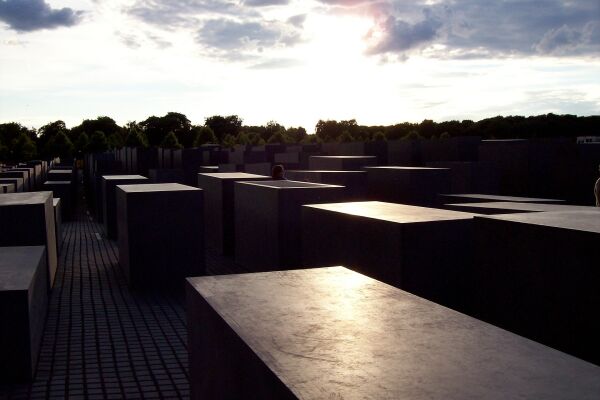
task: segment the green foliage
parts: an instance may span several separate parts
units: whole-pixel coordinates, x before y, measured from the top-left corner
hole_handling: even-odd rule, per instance
[[[109,147],[108,141],[104,132],[100,131],[96,131],[91,135],[87,151],[87,152],[92,153],[99,153],[107,151]]]
[[[109,146],[110,149],[120,149],[124,147],[125,143],[125,138],[119,133],[114,133],[110,134],[107,139]]]
[[[49,150],[48,145],[52,138],[56,136],[60,132],[68,132],[65,124],[63,120],[59,120],[47,124],[38,129],[38,133],[37,146],[39,154],[43,158],[47,158],[52,157]]]
[[[138,128],[134,126],[130,128],[125,141],[125,146],[130,147],[147,147],[147,142],[144,133]]]
[[[285,131],[287,138],[288,136],[290,142],[295,143],[301,143],[302,141],[307,135],[305,128],[301,127],[299,127],[295,128],[291,127],[289,128],[288,128],[286,132]]]
[[[236,144],[241,145],[247,145],[251,144],[250,141],[250,139],[248,135],[242,131],[236,136],[235,140]]]
[[[8,157],[9,151],[7,146],[3,145],[1,141],[0,142],[0,161],[4,161],[8,159]]]
[[[168,112],[165,116],[161,117],[152,116],[139,124],[142,128],[147,138],[149,145],[155,147],[160,145],[162,148],[162,143],[171,132],[175,135],[179,144],[190,148],[193,144],[195,138],[192,129],[191,123],[184,114],[173,112]]]
[[[90,139],[86,132],[82,132],[78,137],[76,142],[75,143],[75,151],[78,153],[83,153],[87,151],[90,141]]]
[[[16,161],[28,161],[36,158],[37,154],[37,149],[35,143],[31,139],[25,132],[21,132],[11,145],[12,151],[12,159]]]
[[[440,133],[440,139],[449,139],[451,137],[449,133],[447,131]]]
[[[375,141],[386,141],[386,135],[381,131],[377,131],[373,136],[372,140]]]
[[[302,139],[301,143],[305,144],[322,143],[321,139],[315,134],[310,134],[312,135],[307,135]]]
[[[345,120],[338,122],[334,120],[326,120],[328,121],[319,120],[316,125],[315,130],[315,134],[324,142],[339,142],[342,135],[347,132],[353,139],[358,132],[359,128],[355,118],[350,120]]]
[[[210,127],[206,126],[199,127],[195,127],[196,136],[194,143],[194,147],[198,147],[205,144],[217,144],[218,141],[213,131]]]
[[[213,131],[218,141],[224,144],[225,136],[230,134],[235,140],[235,136],[237,136],[241,130],[243,120],[236,115],[232,115],[224,117],[223,116],[215,115],[205,119],[205,126],[210,127]]]
[[[226,134],[223,139],[222,146],[225,148],[232,148],[236,145],[236,141],[234,136],[229,134]]]
[[[353,142],[354,140],[353,136],[351,135],[349,131],[345,130],[347,131],[343,131],[341,135],[337,138],[337,141],[340,143],[344,143]]]
[[[406,135],[401,138],[403,140],[413,140],[422,139],[422,137],[416,130],[412,130]]]
[[[64,131],[58,131],[49,141],[46,146],[46,152],[52,157],[59,157],[64,160],[69,159],[73,157],[74,148],[73,144]]]
[[[180,149],[184,147],[179,143],[179,142],[174,132],[169,132],[160,144],[160,147],[170,149]]]
[[[272,134],[269,138],[267,142],[268,143],[288,143],[289,141],[284,132],[285,131],[279,130]]]

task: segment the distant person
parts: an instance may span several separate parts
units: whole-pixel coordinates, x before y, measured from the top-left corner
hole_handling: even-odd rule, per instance
[[[595,184],[595,188],[594,190],[596,202],[596,207],[600,207],[600,179],[599,177]],[[599,166],[599,173],[600,171],[600,164]]]
[[[272,169],[272,179],[275,180],[285,180],[285,171],[283,165],[279,164],[278,165],[274,165]]]

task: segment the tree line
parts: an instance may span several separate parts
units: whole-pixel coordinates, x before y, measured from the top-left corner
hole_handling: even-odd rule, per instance
[[[100,152],[125,146],[138,147],[188,148],[214,143],[230,149],[235,145],[259,145],[267,143],[310,143],[333,142],[372,141],[408,139],[441,139],[459,136],[478,136],[487,139],[554,137],[572,137],[594,135],[600,132],[600,116],[584,116],[548,114],[528,117],[518,116],[499,116],[476,121],[469,120],[436,122],[427,119],[419,123],[406,122],[383,126],[369,126],[359,125],[356,120],[318,120],[314,135],[308,135],[303,127],[285,127],[274,121],[261,126],[243,125],[243,120],[236,115],[224,116],[217,115],[206,118],[203,125],[195,125],[182,113],[170,112],[160,117],[152,116],[141,122],[130,122],[120,127],[112,118],[105,116],[84,120],[81,124],[68,129],[63,121],[51,122],[35,130],[14,122],[0,124],[0,161],[12,162],[41,158],[59,157],[69,159],[87,152]]]

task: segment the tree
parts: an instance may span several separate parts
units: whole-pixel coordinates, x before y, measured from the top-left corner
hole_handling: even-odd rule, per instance
[[[124,147],[125,143],[125,138],[119,133],[114,133],[110,134],[107,139],[109,146],[109,148],[114,149],[120,149]]]
[[[328,121],[319,120],[316,125],[315,130],[315,134],[324,142],[334,142],[339,141],[340,136],[347,131],[350,136],[354,138],[358,132],[358,125],[355,119],[345,120],[338,122],[334,120],[326,120]]]
[[[77,139],[76,143],[75,144],[75,150],[77,154],[81,154],[87,151],[90,141],[90,139],[86,132],[82,132]]]
[[[12,149],[12,157],[11,157],[13,161],[26,161],[31,160],[35,158],[37,154],[37,150],[36,146],[29,136],[25,133],[21,132],[11,145]]]
[[[1,141],[0,142],[0,162],[8,159],[8,147],[3,145]]]
[[[224,148],[232,148],[235,146],[236,142],[235,141],[235,137],[232,135],[228,134],[224,136],[222,144]]]
[[[114,134],[119,135],[124,141],[125,133],[124,129],[117,124],[113,119],[107,116],[99,116],[95,119],[85,119],[81,124],[70,129],[68,135],[72,142],[76,143],[80,135],[85,132],[90,137],[94,132],[99,131],[103,132],[109,139]],[[116,143],[117,139],[114,138],[111,140]]]
[[[101,131],[96,131],[92,134],[87,150],[90,153],[99,153],[107,151],[109,148],[108,142],[105,134]]]
[[[236,144],[241,145],[248,145],[252,143],[250,143],[250,139],[249,137],[245,132],[241,131],[236,137],[235,140]]]
[[[413,140],[422,139],[422,138],[416,130],[412,130],[406,135],[401,138],[403,140]]]
[[[165,116],[161,117],[152,116],[138,124],[142,127],[150,146],[159,146],[172,131],[177,138],[179,143],[184,145],[186,147],[192,147],[194,140],[194,136],[192,132],[192,126],[190,121],[184,114],[173,112],[169,112]]]
[[[278,131],[274,133],[273,134],[268,140],[267,143],[287,143],[288,141],[283,131]]]
[[[353,136],[346,130],[347,131],[343,131],[343,133],[337,138],[338,142],[343,143],[353,142],[354,140]]]
[[[202,126],[200,127],[196,127],[196,137],[194,143],[194,147],[198,147],[205,144],[214,144],[219,143],[213,131],[210,127],[206,126]]]
[[[180,149],[184,147],[179,143],[179,142],[174,132],[169,132],[160,144],[160,147],[168,149]]]
[[[377,131],[373,136],[372,140],[375,141],[386,141],[386,137],[384,133],[381,131]]]
[[[248,136],[249,144],[253,146],[257,146],[264,145],[266,142],[259,133],[254,132],[250,132],[246,135]]]
[[[307,135],[305,128],[301,127],[295,128],[292,127],[288,128],[286,132],[286,136],[290,139],[291,142],[296,143],[300,143]]]
[[[65,124],[63,120],[59,120],[47,124],[38,129],[38,134],[37,145],[40,156],[47,158],[52,156],[49,152],[48,143],[60,132],[66,133],[67,129]]]
[[[147,147],[146,137],[145,139],[143,132],[136,127],[130,129],[128,134],[125,140],[125,146],[130,147]]]
[[[205,119],[205,126],[210,127],[213,131],[216,137],[219,142],[223,142],[226,135],[230,134],[233,138],[238,135],[241,129],[242,125],[242,119],[236,115],[232,115],[224,117],[223,116],[215,115]]]
[[[51,138],[46,147],[47,149],[47,153],[52,157],[58,157],[64,160],[72,158],[74,149],[74,146],[71,141],[67,136],[65,131],[60,131]]]

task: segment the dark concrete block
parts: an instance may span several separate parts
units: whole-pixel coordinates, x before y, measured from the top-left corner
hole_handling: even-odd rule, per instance
[[[515,140],[486,140],[482,141],[479,147],[479,161],[490,163],[494,164],[498,170],[500,189],[498,194],[508,194],[512,195],[525,196],[529,195],[529,177],[530,149],[528,140],[517,139]]]
[[[61,215],[65,220],[69,220],[73,214],[75,207],[75,202],[76,198],[74,189],[72,181],[48,181],[43,184],[43,190],[53,192],[53,197],[62,199],[61,206]]]
[[[52,192],[32,192],[30,193],[13,193],[0,196],[0,219],[1,223],[0,236],[0,247],[5,246],[46,246],[46,250],[48,273],[48,287],[53,287],[57,266],[56,241]]]
[[[417,205],[430,206],[438,204],[438,194],[443,193],[448,193],[450,189],[450,170],[443,168],[405,167],[367,167],[368,194],[371,199],[382,201]]]
[[[72,170],[70,169],[53,169],[48,172],[48,181],[74,181],[74,174]]]
[[[468,298],[464,296],[464,275],[469,272],[473,257],[473,214],[398,204],[377,202],[356,202],[302,206],[302,265],[309,267],[319,267],[342,264],[359,272],[415,294],[451,307],[461,309]]]
[[[9,193],[14,193],[15,191],[15,185],[13,184],[8,184],[0,183],[0,194]]]
[[[117,206],[119,261],[130,287],[144,289],[148,288],[161,289],[183,289],[184,277],[205,275],[203,209],[203,190],[179,184],[139,184],[137,185],[119,185],[116,190]]]
[[[0,378],[1,383],[13,383],[30,381],[34,376],[42,337],[48,302],[46,252],[44,246],[35,246],[31,247],[0,247],[0,322]]]
[[[422,162],[420,142],[419,140],[397,140],[393,141],[388,141],[388,164],[396,166],[422,166]]]
[[[219,167],[217,166],[212,166],[208,165],[210,166],[201,166],[199,169],[199,173],[218,173]]]
[[[150,169],[148,177],[152,183],[179,183],[183,184],[184,180],[184,175],[182,169]]]
[[[443,208],[459,211],[481,214],[504,214],[530,212],[568,211],[596,211],[600,212],[600,208],[584,206],[574,206],[557,203],[540,204],[536,203],[528,202],[523,203],[503,201],[497,202],[473,203],[446,204]]]
[[[600,364],[600,327],[596,317],[600,303],[598,256],[600,245],[600,208],[596,211],[569,211],[528,213],[480,217],[475,218],[477,259],[473,286],[476,290],[473,303],[476,307],[474,315],[501,327],[591,362]]]
[[[499,193],[499,179],[497,171],[493,164],[480,162],[474,162],[470,161],[466,162],[458,161],[442,161],[438,162],[427,162],[425,167],[440,168],[446,168],[450,169],[451,180],[450,193]]]
[[[266,176],[241,173],[215,173],[211,174],[198,174],[198,187],[204,191],[204,206],[205,236],[207,244],[215,248],[221,253],[227,255],[232,255],[234,251],[235,237],[235,229],[234,186],[234,182],[239,181],[247,181],[270,180],[271,176]]]
[[[301,252],[301,208],[302,204],[325,203],[339,201],[345,196],[345,189],[341,186],[282,180],[282,181],[248,182],[238,182],[234,183],[235,199],[235,259],[237,263],[253,271],[293,268],[300,266]]]
[[[456,194],[439,194],[441,204],[442,203],[459,203],[482,202],[497,202],[502,201],[523,203],[528,202],[544,204],[565,202],[564,200],[536,198],[527,197],[507,196],[477,193],[458,193]]]
[[[63,239],[62,232],[62,200],[59,198],[53,198],[53,203],[55,223],[55,235],[56,241],[57,255],[59,255],[62,248]]]
[[[244,170],[246,173],[265,176],[271,176],[272,172],[272,165],[274,164],[267,162],[263,163],[257,163],[245,164],[244,166]]]
[[[16,171],[10,170],[8,171],[0,172],[0,179],[12,178],[15,179],[20,179],[22,183],[23,189],[23,191],[30,191],[28,175],[29,174],[25,171]]]
[[[117,239],[117,227],[116,204],[116,185],[122,185],[139,184],[148,183],[148,178],[138,175],[104,175],[102,178],[102,189],[103,199],[102,203],[103,209],[103,219],[106,236],[111,239]]]
[[[20,168],[14,168],[9,171],[11,171],[27,172],[26,183],[29,191],[33,191],[37,190],[39,182],[36,182],[34,173],[34,169],[32,168],[18,167]]]
[[[351,200],[365,200],[367,193],[367,171],[329,171],[307,170],[287,170],[285,173],[287,179],[299,181],[327,184],[340,185],[346,187],[346,199]]]
[[[227,172],[231,173],[232,172],[243,172],[244,170],[244,165],[238,164],[226,163],[228,164],[219,164],[218,167],[218,172],[220,173]]]
[[[11,184],[15,187],[14,188],[13,192],[15,193],[24,191],[23,186],[23,178],[11,178],[3,177],[0,172],[0,184]]]
[[[347,170],[351,171],[360,170],[364,167],[377,165],[377,158],[373,156],[312,156],[309,160],[309,169],[314,170]]]
[[[179,168],[183,171],[184,179],[183,183],[190,186],[195,186],[197,183],[197,175],[199,172],[199,168],[203,162],[202,148],[188,148],[186,149],[181,149],[173,151],[174,168]]]
[[[387,285],[341,267],[319,269],[190,278],[186,284],[189,364],[192,399],[410,399],[414,400],[437,399],[455,400],[474,399],[595,399],[600,391],[600,368],[575,358]]]

